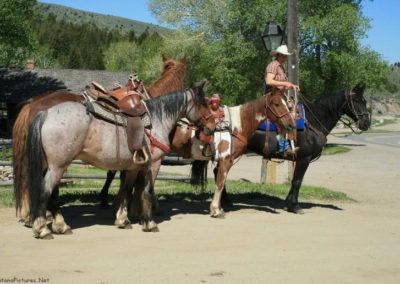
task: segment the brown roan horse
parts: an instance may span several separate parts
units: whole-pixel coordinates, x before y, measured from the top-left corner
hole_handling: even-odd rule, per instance
[[[30,226],[29,213],[29,206],[26,173],[25,163],[19,162],[24,160],[25,152],[25,142],[29,128],[34,117],[41,111],[46,110],[58,104],[69,101],[83,101],[84,97],[80,94],[61,91],[49,92],[39,96],[31,98],[29,102],[23,106],[15,122],[13,130],[13,145],[14,189],[16,204],[16,212],[18,217],[25,225]],[[147,92],[150,96],[155,97],[170,92],[182,89],[185,71],[186,56],[179,61],[172,60],[163,56],[162,76],[146,88]],[[115,171],[110,171],[108,175],[115,176]]]
[[[128,215],[128,203],[133,190],[134,194],[133,215],[139,218],[145,232],[159,230],[152,217],[152,191],[154,187],[151,172],[151,163],[163,158],[167,151],[157,147],[151,142],[156,141],[168,147],[171,133],[180,118],[185,117],[197,126],[206,135],[213,134],[215,127],[215,122],[205,100],[202,86],[169,93],[147,101],[146,104],[151,121],[150,137],[145,136],[142,140],[143,149],[150,158],[143,163],[134,163],[127,139],[124,123],[117,125],[111,122],[107,122],[91,112],[90,103],[72,102],[61,103],[37,114],[30,125],[26,141],[25,152],[26,156],[23,162],[27,170],[27,186],[29,193],[29,206],[34,236],[38,238],[52,238],[52,233],[63,234],[70,232],[71,228],[65,222],[57,202],[59,190],[59,183],[65,171],[74,159],[78,159],[101,169],[123,170],[124,174],[121,178],[118,196],[115,225],[121,228],[130,228],[130,221]],[[51,212],[53,218],[50,232],[45,218],[46,208]],[[138,129],[132,136],[141,135],[142,131]]]

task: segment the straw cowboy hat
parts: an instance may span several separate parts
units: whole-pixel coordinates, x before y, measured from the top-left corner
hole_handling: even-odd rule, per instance
[[[287,46],[288,45],[283,45],[279,46],[276,50],[272,50],[270,53],[271,56],[276,56],[278,54],[286,55],[288,56],[293,54],[294,53],[289,53]]]

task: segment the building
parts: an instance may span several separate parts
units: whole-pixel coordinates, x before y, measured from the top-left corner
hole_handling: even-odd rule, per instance
[[[126,83],[130,75],[128,71],[120,71],[116,72],[96,70],[55,69],[36,69],[33,61],[28,60],[25,68],[0,68],[0,138],[11,138],[13,124],[22,106],[26,102],[32,97],[36,96],[48,91],[64,89],[77,93],[82,92],[86,86],[91,86],[91,82],[95,80],[101,83],[106,87],[109,88],[117,82]]]

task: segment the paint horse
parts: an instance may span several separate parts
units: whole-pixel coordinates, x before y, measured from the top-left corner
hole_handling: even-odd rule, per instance
[[[203,142],[191,135],[186,127],[178,127],[175,134],[172,146],[172,150],[184,157],[195,159],[192,164],[191,179],[194,182],[200,181],[200,185],[207,177],[207,167],[208,161],[212,159],[218,163],[214,170],[215,178],[215,190],[213,198],[210,205],[210,212],[212,217],[220,217],[224,216],[224,211],[221,205],[221,193],[228,175],[230,169],[238,160],[244,152],[251,136],[255,132],[262,122],[268,119],[277,124],[282,131],[294,135],[295,129],[295,122],[291,114],[284,96],[284,91],[274,88],[270,94],[237,106],[228,107],[225,117],[229,113],[230,121],[229,128],[214,133],[215,154],[211,156],[204,153],[207,151]],[[186,139],[178,138],[183,135]]]
[[[134,196],[141,198],[139,207],[135,207],[143,223],[143,231],[158,231],[157,225],[152,218],[151,208],[153,187],[150,167],[151,162],[162,158],[167,153],[156,147],[151,154],[151,159],[145,164],[133,164],[132,155],[128,148],[126,134],[123,125],[117,125],[104,121],[91,114],[85,104],[80,102],[66,102],[54,106],[37,114],[29,128],[25,149],[26,157],[23,161],[27,170],[27,185],[29,193],[30,218],[33,222],[32,229],[36,238],[51,238],[52,234],[47,226],[45,216],[47,208],[53,214],[52,232],[62,234],[72,231],[66,223],[56,202],[58,197],[59,184],[64,172],[74,159],[79,159],[101,169],[124,170],[118,195],[118,207],[115,224],[119,227],[125,228],[131,226],[128,217],[128,200],[134,188]],[[214,131],[215,123],[211,116],[201,87],[169,93],[161,97],[149,100],[146,103],[151,122],[150,138],[146,136],[143,144],[149,152],[147,145],[153,146],[150,141],[156,141],[161,144],[169,146],[169,136],[180,117],[185,117],[200,128],[206,135],[210,135]]]
[[[286,199],[287,211],[295,213],[303,213],[298,201],[299,193],[302,181],[310,163],[320,157],[322,151],[327,141],[327,137],[332,130],[343,115],[349,116],[357,125],[358,129],[363,130],[367,130],[370,126],[370,122],[365,99],[363,95],[365,86],[359,85],[350,90],[343,90],[321,98],[309,104],[304,102],[305,108],[305,126],[304,130],[297,130],[297,145],[299,149],[296,156],[294,157],[295,165],[294,174],[291,183],[291,187]],[[249,139],[247,148],[267,159],[276,158],[285,158],[276,152],[277,146],[276,134],[270,133],[267,136],[265,131],[257,130],[253,136]]]
[[[26,226],[30,226],[28,194],[26,182],[26,171],[25,164],[19,161],[23,161],[25,153],[25,140],[27,136],[28,129],[31,124],[34,117],[38,113],[60,103],[68,101],[83,101],[84,97],[80,94],[62,91],[56,91],[54,92],[49,92],[39,96],[31,98],[29,102],[23,106],[15,122],[13,130],[13,145],[14,189],[14,194],[16,201],[16,212],[18,217]],[[163,56],[163,61],[162,74],[161,78],[157,80],[145,88],[147,92],[150,96],[156,96],[170,92],[183,89],[183,81],[185,70],[186,56],[179,61],[168,59]],[[108,171],[107,175],[111,176],[110,183],[115,174],[115,171]],[[128,85],[132,86],[128,80]]]

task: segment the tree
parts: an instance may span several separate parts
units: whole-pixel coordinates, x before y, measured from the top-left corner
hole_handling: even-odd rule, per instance
[[[32,50],[34,46],[34,41],[28,20],[32,13],[33,7],[36,3],[36,0],[2,0],[0,3],[0,65],[6,66],[17,65],[21,65]]]
[[[257,0],[251,1],[229,0],[149,0],[149,7],[161,23],[167,23],[190,33],[190,37],[202,35],[207,46],[201,54],[197,55],[201,62],[205,62],[203,73],[210,81],[212,90],[222,94],[223,103],[238,104],[263,93],[265,67],[271,58],[267,56],[261,41],[262,30],[268,20],[274,20],[286,30],[287,2],[278,0]],[[387,64],[374,52],[360,46],[359,40],[365,36],[365,32],[369,26],[369,20],[361,14],[361,0],[337,0],[325,1],[303,0],[298,2],[299,17],[300,65],[299,75],[302,92],[310,98],[315,98],[337,89],[348,88],[359,82],[382,84],[386,75]],[[371,66],[379,69],[369,73],[363,70],[371,70]]]

